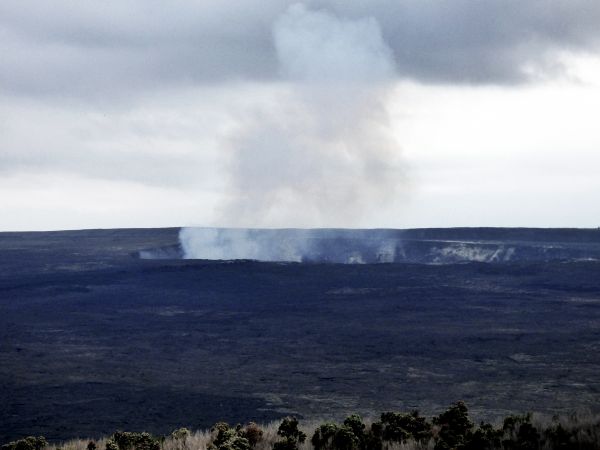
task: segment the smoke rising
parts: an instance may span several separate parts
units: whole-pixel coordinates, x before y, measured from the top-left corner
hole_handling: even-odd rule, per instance
[[[397,250],[402,245],[398,237],[386,230],[295,229],[270,229],[184,228],[180,232],[180,242],[186,259],[204,259],[219,260],[246,259],[264,261],[307,262],[320,262],[354,264],[395,262]],[[149,254],[139,255],[143,258],[160,258],[162,253]]]
[[[404,179],[400,150],[391,132],[385,101],[392,89],[395,73],[392,51],[384,41],[378,22],[374,18],[346,19],[321,10],[311,10],[297,3],[276,20],[273,27],[273,40],[284,82],[277,103],[244,116],[235,131],[224,140],[223,147],[230,160],[228,200],[219,211],[218,225],[256,228],[267,227],[353,227],[361,225],[374,212],[379,211],[395,199]],[[186,254],[206,254],[221,259],[244,257],[263,260],[258,242],[244,240],[243,233],[224,240],[204,231],[194,239],[193,231],[184,231],[182,242]],[[294,261],[300,256],[288,255]]]
[[[384,41],[377,21],[373,17],[356,20],[345,20],[323,11],[311,11],[299,3],[289,8],[287,12],[277,20],[274,27],[273,35],[281,71],[286,76],[296,81],[321,83],[360,82],[371,84],[377,81],[385,81],[395,76],[393,53]]]
[[[392,263],[451,264],[466,262],[504,263],[510,261],[563,261],[600,260],[600,239],[593,230],[583,231],[561,229],[547,232],[539,229],[465,228],[397,230],[387,229],[280,229],[276,230],[258,229],[230,229],[188,228],[181,230],[180,238],[186,251],[181,257],[195,259],[250,259],[264,261],[278,261],[357,264]],[[139,253],[141,258],[173,258],[172,249],[158,248]]]
[[[301,262],[309,246],[309,242],[303,235],[302,230],[296,230],[297,234],[295,239],[263,233],[259,230],[237,229],[190,228],[182,228],[179,237],[184,254],[184,258],[193,259],[227,260],[234,259],[247,259],[263,261],[278,261]]]
[[[391,88],[394,74],[393,54],[383,40],[379,26],[374,19],[346,20],[322,11],[311,11],[300,5],[294,5],[274,23],[273,37],[282,75],[287,80],[277,105],[244,117],[238,129],[225,143],[230,159],[230,199],[223,207],[219,221],[221,225],[251,227],[279,227],[356,226],[372,211],[383,207],[392,199],[402,179],[399,149],[390,131],[384,101]]]

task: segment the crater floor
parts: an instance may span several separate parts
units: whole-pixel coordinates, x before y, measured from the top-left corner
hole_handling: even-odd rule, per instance
[[[426,264],[313,264],[139,259],[139,250],[175,246],[179,229],[152,230],[96,230],[48,233],[0,233],[0,442],[31,434],[41,434],[53,440],[81,436],[96,436],[122,429],[167,433],[177,426],[206,427],[217,421],[271,420],[291,413],[307,418],[336,418],[352,412],[373,415],[385,410],[404,410],[418,407],[424,414],[434,414],[459,398],[465,400],[478,418],[491,418],[511,412],[535,411],[557,413],[588,408],[597,411],[600,400],[600,263],[595,261],[510,261],[494,263]],[[510,231],[490,231],[501,242]],[[572,237],[578,246],[586,247],[586,236]]]

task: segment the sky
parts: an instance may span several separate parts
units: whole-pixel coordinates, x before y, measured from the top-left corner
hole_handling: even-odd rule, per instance
[[[600,26],[600,3],[595,1],[437,0],[318,0],[301,2],[278,0],[241,0],[235,3],[209,0],[3,0],[0,4],[0,231],[172,226],[396,228],[470,226],[600,227]]]

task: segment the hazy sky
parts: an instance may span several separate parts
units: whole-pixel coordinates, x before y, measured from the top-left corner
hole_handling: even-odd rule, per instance
[[[23,230],[200,225],[298,227],[563,226],[600,227],[600,3],[596,1],[431,0],[313,1],[253,0],[230,2],[203,0],[1,0],[0,5],[0,230]]]

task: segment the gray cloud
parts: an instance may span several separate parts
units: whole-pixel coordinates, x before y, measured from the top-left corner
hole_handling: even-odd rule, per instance
[[[103,98],[163,87],[244,80],[273,80],[279,76],[277,56],[272,37],[272,24],[292,2],[285,0],[250,0],[232,3],[217,1],[190,1],[129,0],[100,2],[88,0],[74,1],[5,0],[0,3],[0,87],[5,92],[32,95],[50,94],[63,96]],[[494,0],[482,1],[456,0],[451,2],[428,0],[374,0],[367,2],[350,2],[339,0],[312,0],[305,3],[312,8],[328,10],[342,18],[353,19],[372,17],[380,24],[384,40],[391,47],[399,76],[428,82],[451,83],[509,83],[525,81],[532,75],[525,68],[551,73],[561,69],[555,57],[556,52],[563,50],[597,52],[600,35],[600,4],[594,1],[572,0],[540,1]]]
[[[226,98],[219,94],[186,92],[166,99],[162,96],[146,96],[143,103],[132,108],[91,108],[87,105],[53,102],[43,102],[19,98],[0,97],[0,178],[16,173],[71,173],[88,178],[129,181],[154,186],[191,187],[218,187],[218,178],[214,174],[220,166],[214,151],[216,137],[219,127],[227,120],[226,107],[202,106],[202,102],[226,103]]]
[[[278,10],[267,1],[254,4],[250,2],[232,9],[221,3],[202,2],[125,0],[121,2],[68,1],[44,2],[30,0],[15,2],[9,1],[0,3],[0,51],[3,57],[0,63],[0,85],[4,91],[29,94],[52,94],[101,98],[107,95],[121,96],[141,90],[244,79],[267,79],[275,73],[276,63],[272,49],[270,29]]]

